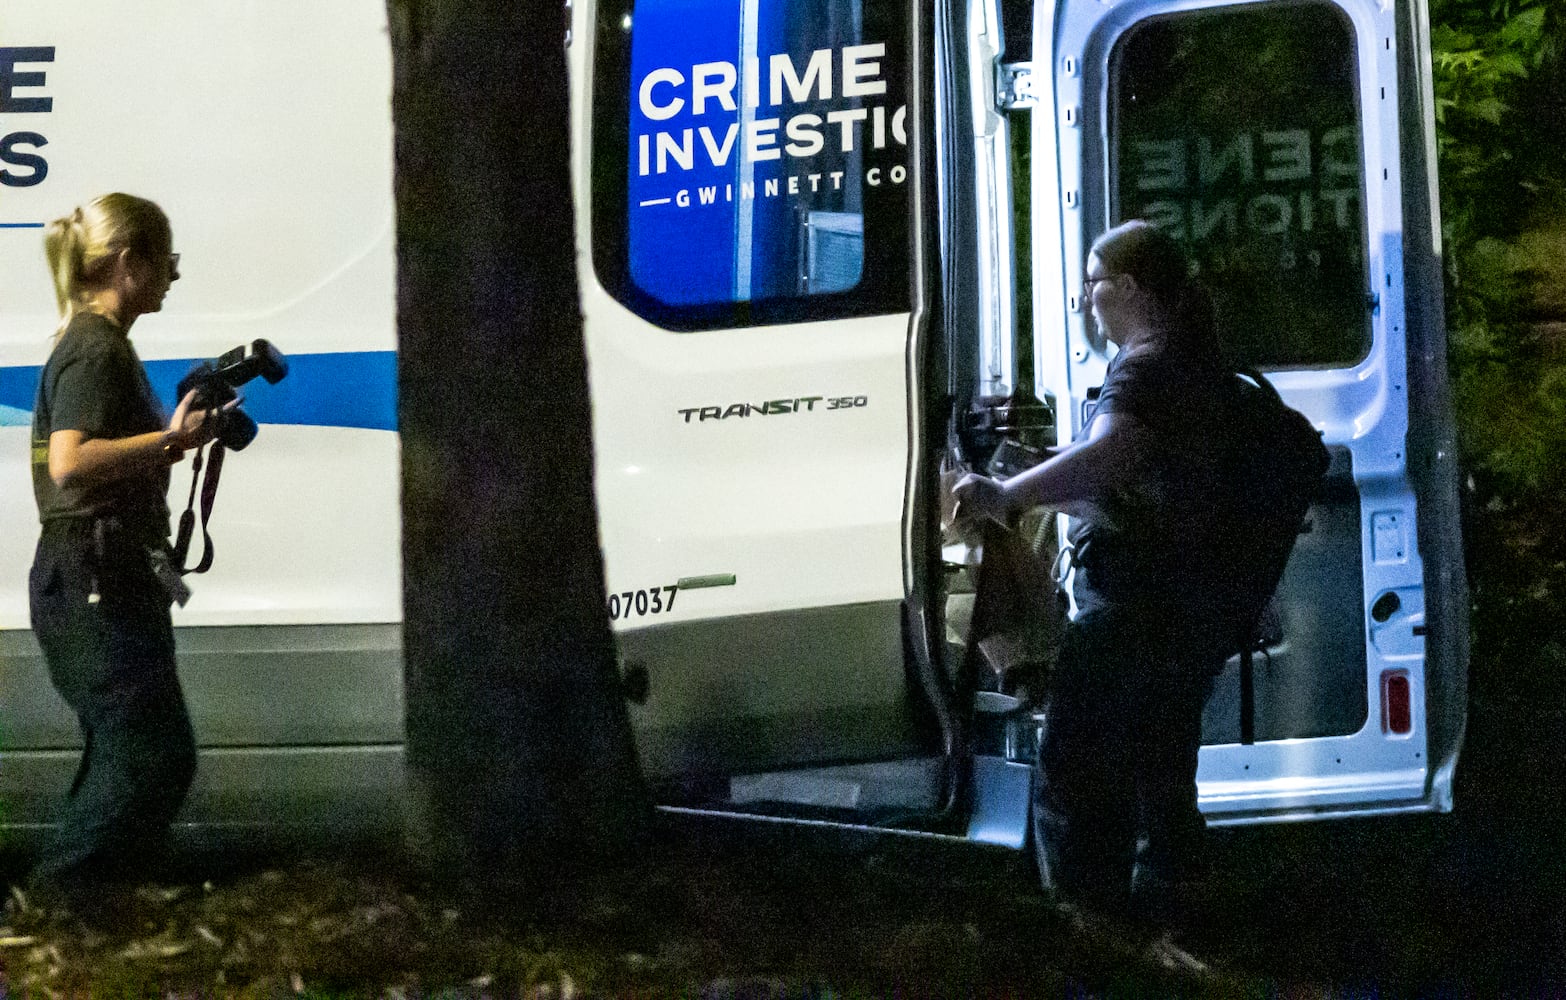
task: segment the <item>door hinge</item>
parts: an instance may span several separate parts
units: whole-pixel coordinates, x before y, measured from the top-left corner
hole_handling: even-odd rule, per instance
[[[1037,99],[1033,91],[1033,64],[1029,62],[997,64],[996,101],[998,110],[1002,111],[1033,108],[1037,103]]]

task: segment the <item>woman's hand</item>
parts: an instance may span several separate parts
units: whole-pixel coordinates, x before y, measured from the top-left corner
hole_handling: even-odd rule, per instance
[[[198,390],[192,388],[179,402],[168,426],[167,442],[183,450],[193,450],[212,440],[217,433],[218,421],[216,414],[209,409],[193,407]],[[241,401],[237,398],[222,406],[221,410],[232,410]]]
[[[1004,485],[996,479],[971,473],[962,477],[953,489],[957,502],[955,517],[958,521],[976,521],[987,518],[1004,526],[1009,524],[1012,514],[1011,499]]]

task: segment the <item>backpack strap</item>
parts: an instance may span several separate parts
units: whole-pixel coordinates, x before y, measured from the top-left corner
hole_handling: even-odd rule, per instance
[[[1286,406],[1278,390],[1262,372],[1253,366],[1241,366],[1234,369],[1234,373],[1249,380],[1275,403],[1280,406]]]
[[[1253,745],[1255,740],[1254,652],[1252,643],[1248,641],[1241,647],[1239,679],[1240,683],[1240,741],[1242,745]]]
[[[1252,624],[1241,638],[1239,658],[1239,705],[1240,743],[1247,746],[1255,744],[1255,654],[1260,642],[1260,622]],[[1236,375],[1253,382],[1257,389],[1279,406],[1285,405],[1275,386],[1254,366],[1244,366],[1235,368]]]

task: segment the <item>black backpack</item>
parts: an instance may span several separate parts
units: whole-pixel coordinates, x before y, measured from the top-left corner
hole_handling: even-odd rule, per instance
[[[1224,403],[1222,429],[1218,439],[1217,466],[1220,483],[1213,516],[1223,527],[1204,558],[1210,560],[1209,585],[1222,626],[1230,630],[1228,650],[1241,656],[1241,742],[1254,743],[1254,690],[1253,655],[1264,642],[1263,624],[1312,500],[1316,498],[1331,459],[1321,437],[1305,416],[1286,405],[1269,381],[1254,369],[1243,369],[1233,377]]]

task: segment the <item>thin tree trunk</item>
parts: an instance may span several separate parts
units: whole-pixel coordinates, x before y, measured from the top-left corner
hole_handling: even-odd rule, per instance
[[[394,66],[400,412],[403,482],[403,542],[408,760],[412,800],[432,858],[536,874],[626,847],[641,833],[649,813],[619,686],[598,541],[585,354],[578,292],[569,163],[568,91],[560,0],[389,0]]]

